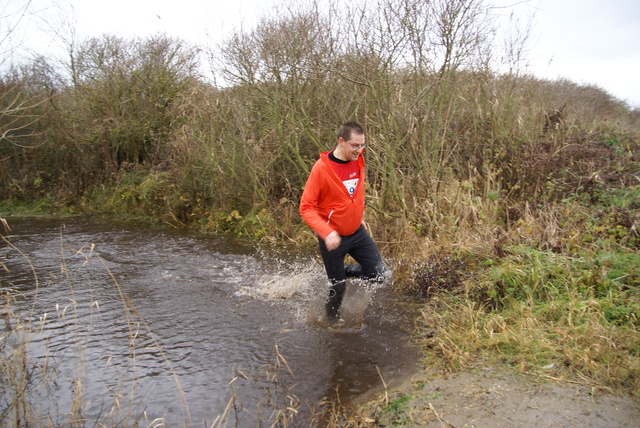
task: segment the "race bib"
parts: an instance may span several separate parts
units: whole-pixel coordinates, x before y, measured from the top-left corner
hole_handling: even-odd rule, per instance
[[[353,178],[355,179],[351,179],[343,181],[343,183],[348,192],[350,196],[353,196],[356,187],[359,181],[359,178]]]

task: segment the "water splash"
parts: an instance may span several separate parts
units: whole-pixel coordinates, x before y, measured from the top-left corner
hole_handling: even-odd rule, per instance
[[[289,305],[295,319],[299,322],[316,327],[333,329],[343,331],[359,331],[366,326],[366,311],[371,304],[377,291],[388,284],[387,280],[380,282],[373,282],[362,279],[348,278],[347,286],[341,307],[339,324],[329,322],[326,317],[325,304],[329,289],[329,282],[321,262],[317,258],[299,259],[295,261],[269,258],[267,254],[263,254],[262,261],[263,266],[269,266],[269,272],[259,274],[247,285],[243,285],[236,291],[235,295],[279,304],[284,301]]]
[[[302,300],[308,300],[313,294],[319,283],[322,283],[324,274],[319,264],[313,260],[289,262],[278,260],[270,272],[264,273],[259,276],[253,284],[241,286],[236,293],[237,296],[243,296],[270,301],[275,300],[296,298]]]

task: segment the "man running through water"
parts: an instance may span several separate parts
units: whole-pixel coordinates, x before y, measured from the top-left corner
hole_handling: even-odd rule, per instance
[[[379,282],[384,279],[385,267],[378,249],[363,225],[365,173],[363,153],[365,146],[365,137],[363,128],[356,122],[350,121],[342,125],[337,136],[337,145],[334,150],[321,153],[310,173],[303,192],[300,204],[300,213],[304,221],[318,235],[319,247],[330,284],[329,297],[325,306],[328,319],[332,321],[338,320],[340,307],[346,287],[346,277],[360,277]],[[345,265],[344,258],[348,254],[359,264]]]

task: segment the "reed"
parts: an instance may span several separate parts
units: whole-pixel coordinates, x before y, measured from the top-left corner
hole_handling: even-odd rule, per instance
[[[587,182],[595,170],[589,160],[608,153],[614,145],[619,154],[609,168],[629,169],[635,142],[632,132],[637,129],[637,113],[599,89],[561,81],[547,81],[520,74],[497,75],[490,70],[491,51],[487,39],[492,30],[489,10],[479,0],[463,0],[442,11],[443,4],[412,2],[416,7],[404,8],[395,0],[384,0],[378,9],[341,9],[336,5],[329,16],[312,1],[287,8],[261,21],[256,28],[233,33],[219,51],[208,51],[212,71],[225,85],[215,85],[199,76],[197,48],[178,40],[158,36],[143,40],[125,40],[107,36],[82,41],[73,75],[66,81],[37,68],[22,67],[4,91],[7,101],[14,92],[26,97],[34,92],[48,102],[32,103],[34,122],[25,122],[20,142],[9,139],[0,141],[0,198],[8,209],[25,201],[39,201],[38,208],[144,217],[178,226],[187,225],[208,231],[229,232],[261,239],[306,242],[296,207],[307,175],[319,152],[333,147],[335,128],[347,118],[358,118],[366,127],[370,211],[375,214],[370,222],[382,241],[397,242],[448,230],[448,212],[469,201],[469,197],[510,199],[505,204],[558,197]],[[436,29],[452,25],[461,39],[441,40]],[[335,28],[335,23],[355,20],[363,24],[351,34]],[[455,21],[456,8],[469,14],[464,22]],[[55,87],[55,96],[48,97],[39,88]],[[468,55],[446,56],[459,51]],[[546,126],[552,116],[554,127]]]
[[[314,239],[299,217],[297,205],[309,170],[320,151],[334,147],[334,129],[346,119],[358,119],[367,127],[367,221],[370,231],[394,266],[396,287],[432,301],[423,318],[439,332],[424,346],[437,348],[449,369],[466,368],[483,349],[506,356],[525,372],[553,364],[561,376],[587,377],[589,383],[602,388],[637,388],[637,273],[631,269],[638,246],[638,163],[640,136],[638,111],[595,86],[538,78],[518,72],[520,64],[509,64],[511,72],[498,74],[495,59],[502,56],[490,42],[495,29],[486,2],[476,0],[444,2],[381,0],[376,8],[331,6],[329,13],[313,1],[282,7],[252,28],[236,30],[219,49],[205,50],[215,81],[203,79],[198,69],[197,48],[159,35],[145,40],[124,40],[108,36],[80,41],[72,76],[57,75],[46,59],[11,70],[0,86],[0,130],[10,138],[0,139],[0,211],[13,213],[31,205],[32,210],[141,217],[176,226],[246,237],[263,242],[313,246]],[[11,134],[13,100],[24,100],[19,133]],[[566,331],[581,339],[566,344],[555,331]],[[621,358],[611,358],[613,348],[624,350]],[[510,52],[522,52],[527,46],[512,45]],[[345,30],[344,22],[358,22]]]
[[[161,426],[164,422],[164,415],[156,415],[149,421],[137,387],[136,365],[151,346],[157,352],[175,382],[176,394],[181,405],[183,425],[190,425],[189,411],[176,374],[156,338],[125,294],[106,264],[92,246],[75,249],[66,247],[61,232],[60,245],[60,275],[47,273],[46,289],[66,288],[68,299],[57,303],[53,313],[47,312],[38,299],[41,273],[37,272],[26,255],[11,243],[5,236],[1,236],[3,242],[13,252],[19,254],[32,275],[32,286],[19,288],[10,283],[3,283],[3,314],[5,325],[0,342],[0,379],[3,391],[0,401],[0,420],[4,426],[85,426],[89,421],[97,426],[136,425]],[[91,340],[96,328],[92,320],[100,314],[100,302],[94,295],[91,283],[79,282],[78,273],[87,264],[98,264],[111,281],[113,297],[121,303],[123,328],[127,332],[120,344],[123,348],[117,356],[104,354],[99,341]],[[89,379],[87,371],[101,365],[105,367],[122,366],[124,370],[116,384],[104,385],[104,394],[99,397],[89,398],[86,390]],[[73,337],[70,346],[50,346],[47,338],[56,336],[61,326]],[[72,361],[73,374],[71,378],[58,378],[58,360],[67,364]],[[102,403],[97,414],[95,401],[102,399]],[[62,391],[66,389],[70,391],[67,398]],[[93,361],[96,355],[101,355],[97,361]]]
[[[240,381],[250,381],[260,383],[263,393],[260,399],[254,403],[243,403],[237,396],[234,390],[222,414],[218,415],[210,426],[214,428],[221,428],[231,426],[253,425],[286,428],[292,426],[297,426],[297,418],[301,404],[298,398],[293,392],[292,381],[295,377],[280,349],[281,335],[286,334],[288,330],[281,330],[275,338],[273,361],[260,367],[256,373],[247,375],[236,368],[233,379],[229,382],[229,386]]]
[[[574,203],[558,205],[555,210],[525,215],[504,239],[493,255],[483,257],[470,269],[468,264],[457,273],[465,278],[457,288],[441,286],[436,288],[430,305],[425,306],[421,323],[424,329],[437,329],[437,334],[430,334],[424,345],[450,369],[459,370],[468,367],[481,357],[509,362],[522,372],[580,383],[602,390],[635,394],[640,390],[639,378],[638,337],[640,302],[637,297],[638,277],[638,259],[635,238],[631,239],[617,227],[601,227],[592,222],[595,211]],[[591,235],[593,227],[600,232],[598,237]]]

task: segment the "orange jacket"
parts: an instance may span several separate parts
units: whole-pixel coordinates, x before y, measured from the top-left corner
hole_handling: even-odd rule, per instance
[[[317,233],[322,240],[334,230],[344,237],[353,234],[361,224],[364,211],[364,196],[365,166],[363,157],[361,153],[357,160],[360,171],[360,178],[352,198],[330,163],[329,152],[323,152],[312,168],[302,195],[299,209],[302,217],[309,227]]]

